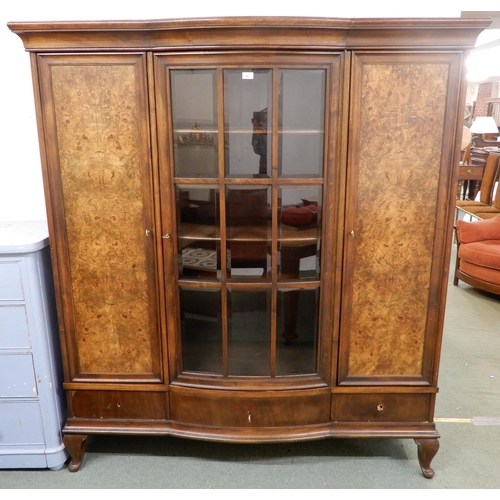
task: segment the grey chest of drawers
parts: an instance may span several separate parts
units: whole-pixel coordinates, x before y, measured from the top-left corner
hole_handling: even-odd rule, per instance
[[[53,294],[48,234],[45,221],[22,221],[18,222],[0,222],[0,469],[25,468],[45,468],[58,469],[64,466],[67,456],[62,440],[61,427],[66,414],[62,389],[62,380],[57,323]]]

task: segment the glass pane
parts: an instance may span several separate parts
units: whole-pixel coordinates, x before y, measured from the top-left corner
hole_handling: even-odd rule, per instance
[[[325,89],[326,74],[325,70],[303,70],[280,70],[280,75],[279,158],[279,172],[282,177],[322,177],[323,173],[324,138]]]
[[[221,311],[221,294],[219,290],[196,290],[180,288],[182,349],[183,371],[198,371],[222,374],[222,334]]]
[[[270,271],[271,259],[269,253],[271,246],[271,233],[270,220],[271,216],[270,199],[271,192],[269,187],[257,186],[242,186],[234,187],[227,187],[226,196],[227,248],[228,277],[234,278],[236,277],[249,279],[266,277]]]
[[[217,279],[218,275],[220,259],[219,214],[219,202],[218,189],[214,187],[187,185],[178,185],[176,191],[178,227],[179,278],[192,278],[197,277]]]
[[[270,324],[271,320],[270,309],[270,291],[259,291],[253,292],[229,291],[228,296],[229,336],[229,375],[270,376]]]
[[[269,177],[271,160],[271,133],[270,126],[272,122],[271,110],[272,96],[272,70],[224,70],[224,94],[225,163],[226,177]]]
[[[218,176],[217,120],[216,77],[216,70],[176,70],[171,72],[172,102],[172,111],[174,135],[174,149],[175,177],[192,177],[201,178]]]
[[[279,279],[284,280],[288,279],[295,280],[314,280],[319,279],[319,261],[321,237],[321,186],[299,186],[297,187],[280,187],[279,192],[279,201],[280,205],[279,216],[279,237],[278,246],[280,262],[279,269]]]
[[[276,362],[278,375],[314,373],[316,369],[317,339],[318,329],[318,313],[319,289],[313,290],[294,290],[278,291],[278,332],[282,335],[277,340],[277,355]]]

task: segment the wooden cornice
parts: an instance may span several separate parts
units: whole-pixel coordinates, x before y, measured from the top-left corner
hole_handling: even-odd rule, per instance
[[[206,49],[221,50],[226,48],[259,49],[287,49],[304,48],[332,50],[359,49],[428,49],[437,50],[468,49],[473,47],[479,33],[490,25],[490,19],[437,18],[423,19],[418,18],[404,19],[400,18],[346,19],[278,17],[223,17],[210,19],[178,19],[133,21],[15,22],[8,23],[9,29],[21,37],[27,51],[41,52],[100,51],[124,51],[149,50],[156,51]]]

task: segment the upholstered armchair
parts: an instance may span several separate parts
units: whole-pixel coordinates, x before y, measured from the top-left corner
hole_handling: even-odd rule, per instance
[[[454,285],[458,285],[460,280],[474,287],[496,294],[500,294],[500,214],[492,218],[473,221],[458,220],[456,224],[457,250],[457,260],[454,279]]]

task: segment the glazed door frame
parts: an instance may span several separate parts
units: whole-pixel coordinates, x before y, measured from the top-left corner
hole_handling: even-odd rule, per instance
[[[339,303],[334,301],[335,287],[332,278],[336,276],[338,254],[336,229],[338,225],[339,210],[342,205],[340,184],[341,180],[340,115],[344,74],[342,53],[286,52],[257,52],[205,52],[201,59],[197,53],[165,53],[155,55],[155,81],[158,127],[159,158],[162,205],[162,232],[164,245],[170,378],[171,384],[190,386],[249,388],[262,390],[325,387],[330,382],[332,362],[331,356],[334,325]],[[239,187],[243,184],[273,188],[272,205],[276,219],[277,186],[323,186],[323,204],[321,275],[315,284],[302,283],[298,285],[301,290],[319,286],[321,292],[318,331],[316,373],[288,376],[275,376],[276,323],[271,328],[271,377],[228,376],[226,360],[223,375],[209,375],[205,373],[183,372],[181,368],[182,350],[180,334],[180,306],[177,291],[180,282],[193,289],[221,289],[224,295],[226,289],[241,290],[268,290],[275,295],[278,287],[275,276],[272,286],[260,283],[231,282],[228,288],[227,276],[220,282],[178,280],[177,241],[178,222],[171,207],[176,207],[175,183],[198,184],[217,188],[220,194],[227,187]],[[213,179],[187,179],[174,177],[174,130],[171,116],[172,104],[169,99],[171,93],[169,72],[190,69],[215,71],[217,75],[217,109],[219,137],[224,137],[223,102],[222,92],[223,70],[247,70],[274,69],[272,101],[273,111],[278,109],[277,69],[288,69],[322,69],[326,70],[323,171],[319,178],[293,179],[280,178],[278,174],[278,142],[277,131],[272,135],[272,174],[267,178],[231,178],[225,175],[224,153],[225,141],[218,140],[218,177]],[[227,323],[223,327],[223,357],[227,355]],[[274,263],[277,255],[277,243],[273,243],[271,253]],[[273,127],[278,130],[278,113],[273,112]],[[298,283],[278,284],[283,289],[296,287]],[[271,310],[276,311],[276,298],[273,294]],[[228,230],[221,224],[222,240]],[[277,234],[277,223],[273,222],[273,234]],[[220,216],[225,218],[225,209]]]

